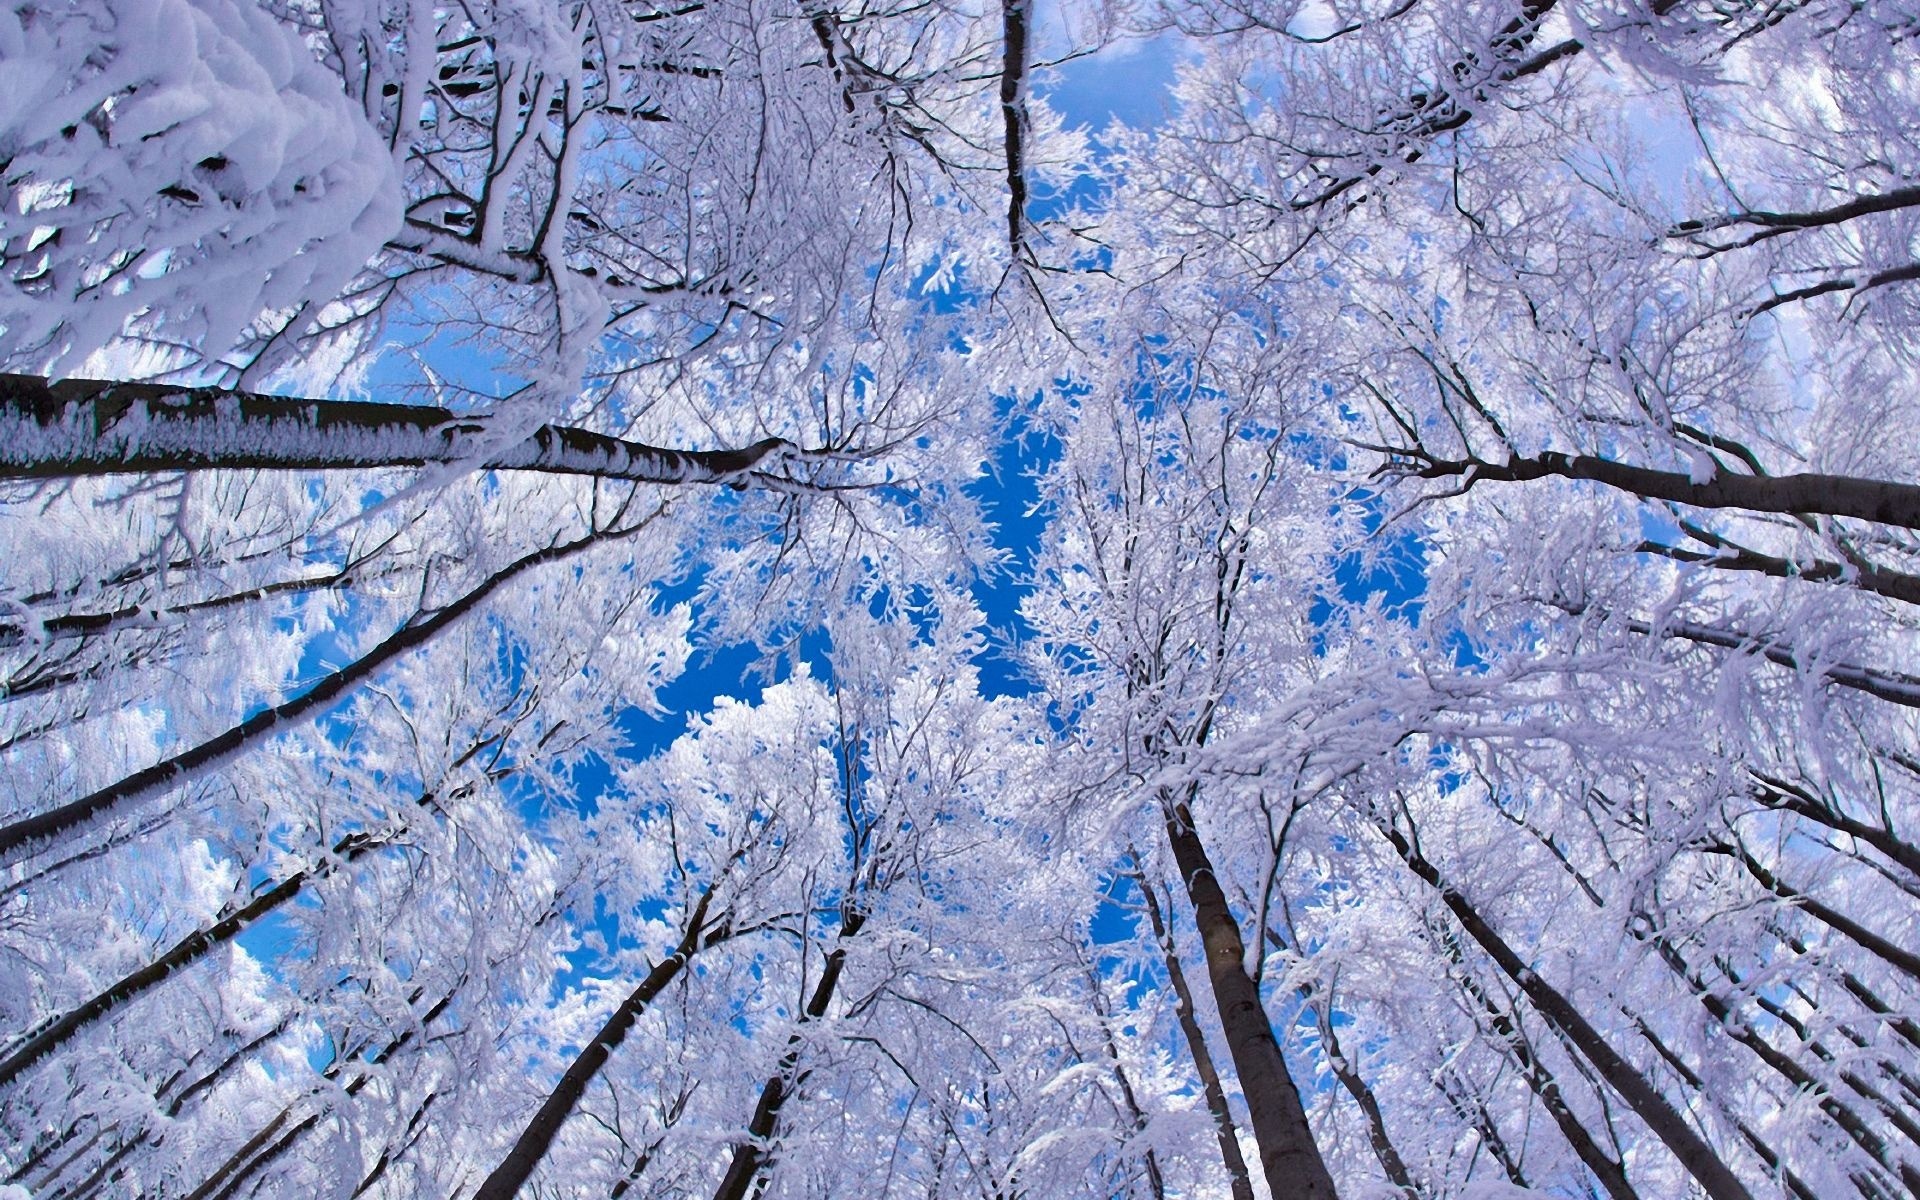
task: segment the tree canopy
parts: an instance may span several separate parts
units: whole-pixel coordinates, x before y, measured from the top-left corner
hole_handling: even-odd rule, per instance
[[[1920,1200],[1920,13],[1906,0],[460,0],[0,0],[0,1200],[248,1196],[1486,1200],[1546,1196]]]

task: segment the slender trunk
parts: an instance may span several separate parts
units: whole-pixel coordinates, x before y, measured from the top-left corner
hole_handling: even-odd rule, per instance
[[[1015,263],[1032,261],[1024,231],[1028,196],[1024,142],[1028,132],[1025,77],[1028,67],[1028,0],[1001,0],[1003,35],[1003,59],[999,85],[999,97],[1002,114],[1006,174],[1009,190],[1007,216],[1008,249]]]
[[[1619,1159],[1601,1147],[1579,1117],[1571,1109],[1557,1079],[1534,1052],[1532,1042],[1511,1013],[1498,1004],[1469,970],[1458,942],[1448,933],[1441,936],[1454,965],[1454,980],[1485,1015],[1492,1031],[1507,1047],[1529,1087],[1545,1108],[1571,1149],[1605,1189],[1611,1200],[1640,1200]]]
[[[1458,1116],[1472,1125],[1484,1145],[1500,1165],[1504,1174],[1513,1185],[1523,1189],[1529,1187],[1526,1176],[1507,1145],[1482,1097],[1474,1093],[1449,1069],[1443,1069],[1436,1081],[1436,1085]]]
[[[1783,882],[1739,845],[1715,845],[1706,848],[1709,853],[1722,854],[1735,859],[1761,887],[1805,912],[1916,981],[1920,983],[1920,956],[1869,930],[1837,910]]]
[[[273,596],[345,589],[363,581],[365,576],[353,566],[342,570],[270,582],[238,592],[158,608],[140,605],[126,605],[106,612],[68,613],[38,621],[34,627],[34,635],[52,640],[93,638],[127,628],[161,628],[191,616],[252,603]],[[12,648],[28,642],[28,626],[15,619],[0,620],[0,649]],[[376,577],[393,573],[391,568],[374,573]]]
[[[760,1175],[772,1165],[770,1145],[782,1108],[804,1079],[796,1073],[801,1047],[801,1034],[797,1031],[792,1035],[773,1075],[766,1080],[748,1124],[748,1139],[735,1144],[727,1171],[715,1193],[715,1200],[745,1200]],[[822,973],[802,1011],[800,1022],[809,1023],[823,1018],[830,1004],[843,971],[846,955],[844,940],[857,935],[865,922],[867,914],[856,909],[844,914],[839,936],[842,942],[827,957]]]
[[[315,1111],[295,1123],[296,1104],[289,1104],[252,1136],[184,1200],[224,1200],[262,1168],[286,1151],[299,1137],[319,1123],[322,1113]],[[417,1030],[423,1030],[444,1012],[458,991],[456,987],[422,1014],[419,1024],[402,1032],[370,1058],[366,1064],[377,1068],[410,1043]],[[322,1072],[322,1079],[335,1080],[358,1060],[358,1053],[344,1053]],[[371,1071],[361,1071],[342,1089],[347,1097],[356,1096],[374,1076]]]
[[[1773,1173],[1778,1181],[1799,1200],[1819,1200],[1818,1196],[1789,1168],[1767,1142],[1743,1120],[1734,1117],[1733,1123],[1743,1138]],[[1711,1098],[1704,1080],[1658,1034],[1647,1022],[1636,1014],[1628,1013],[1638,1030],[1653,1048],[1696,1093]]]
[[[437,408],[268,396],[249,392],[84,380],[49,381],[34,376],[0,375],[0,480],[57,478],[132,472],[238,468],[315,470],[463,464],[490,469],[528,470],[662,484],[737,483],[792,456],[797,449],[783,439],[769,438],[739,450],[687,451],[654,447],[571,428],[543,426],[524,440],[502,445],[484,421]]]
[[[1724,999],[1719,996],[1699,977],[1668,938],[1655,934],[1651,940],[1661,960],[1689,988],[1726,1036],[1748,1048],[1797,1091],[1817,1098],[1818,1107],[1874,1162],[1901,1175],[1907,1187],[1920,1196],[1920,1173],[1903,1162],[1896,1164],[1883,1138],[1849,1106],[1841,1102],[1804,1067],[1755,1032]]]
[[[1760,573],[1768,576],[1848,586],[1911,604],[1920,605],[1920,576],[1874,567],[1820,560],[1805,562],[1768,555],[1745,549],[1710,552],[1697,552],[1655,541],[1643,541],[1635,547],[1636,552],[1654,554],[1679,562],[1705,566],[1714,569]]]
[[[83,1003],[41,1026],[0,1060],[0,1088],[8,1087],[24,1072],[95,1020],[101,1019],[219,947],[230,942],[254,922],[300,895],[307,883],[331,869],[325,864],[293,873],[225,917],[186,936],[164,953],[122,978]],[[334,854],[348,863],[389,842],[390,838],[356,834],[342,839],[334,848]]]
[[[237,1048],[209,1072],[176,1094],[162,1111],[168,1120],[176,1119],[191,1098],[210,1089],[262,1046],[282,1034],[294,1022],[291,1013],[258,1037]],[[128,1156],[149,1143],[159,1146],[165,1135],[155,1135],[154,1125],[146,1125],[133,1137],[121,1145],[83,1180],[64,1194],[74,1200],[81,1200],[118,1181],[124,1171],[116,1169]],[[48,1200],[59,1200],[57,1193]]]
[[[1104,1000],[1099,971],[1094,965],[1083,961],[1089,986],[1090,1003],[1100,1022],[1103,1045],[1121,1093],[1121,1097],[1136,1134],[1146,1132],[1149,1122],[1120,1058],[1119,1049],[1113,1037],[1111,1026],[1112,1014]],[[1152,1197],[1156,1200],[1166,1200],[1165,1180],[1155,1151],[1149,1143],[1143,1155],[1144,1168]]]
[[[647,1006],[678,976],[696,952],[710,941],[703,941],[712,892],[703,892],[688,919],[681,940],[673,953],[656,965],[580,1051],[503,1159],[475,1193],[474,1200],[512,1200],[543,1158],[593,1078],[622,1042]]]
[[[376,1185],[395,1161],[405,1154],[418,1138],[421,1124],[427,1112],[437,1097],[437,1093],[429,1092],[416,1107],[402,1134],[398,1148],[390,1146],[382,1150],[375,1163],[352,1193],[350,1197],[358,1197]]]
[[[270,736],[319,715],[324,708],[407,652],[420,648],[477,607],[503,585],[534,567],[566,559],[596,544],[628,538],[647,525],[644,520],[625,528],[597,531],[570,542],[557,544],[525,555],[488,577],[472,590],[429,615],[406,624],[359,659],[321,679],[301,695],[259,713],[211,739],[72,802],[0,828],[0,862],[19,854],[23,848],[88,826],[164,795],[192,776],[234,760]]]
[[[1256,985],[1244,968],[1244,941],[1194,824],[1189,804],[1165,797],[1167,835],[1203,941],[1209,978],[1234,1066],[1246,1099],[1266,1181],[1274,1196],[1297,1200],[1335,1200],[1336,1194],[1329,1171],[1313,1139],[1297,1087],[1291,1080]]]
[[[1408,1200],[1419,1200],[1419,1193],[1404,1162],[1390,1138],[1378,1101],[1355,1067],[1344,1055],[1332,1023],[1328,1007],[1322,999],[1311,1002],[1328,1063],[1336,1078],[1361,1110],[1367,1122],[1369,1141],[1386,1176]]]
[[[1608,1044],[1568,1000],[1536,974],[1479,914],[1396,829],[1382,824],[1381,831],[1415,875],[1434,888],[1461,926],[1528,998],[1536,1010],[1587,1059],[1714,1200],[1752,1200],[1751,1195],[1730,1168],[1685,1121],[1660,1092]]]
[[[1254,1200],[1246,1162],[1242,1154],[1228,1101],[1216,1067],[1197,1019],[1193,994],[1170,931],[1152,886],[1143,873],[1135,872],[1132,877],[1145,902],[1152,929],[1162,953],[1164,965],[1176,996],[1176,1016],[1198,1075],[1214,1125],[1233,1200]]]
[[[1785,810],[1870,845],[1920,880],[1920,847],[1897,836],[1890,828],[1851,818],[1821,802],[1809,791],[1788,781],[1768,776],[1755,775],[1759,785],[1752,792],[1753,798],[1768,808]]]

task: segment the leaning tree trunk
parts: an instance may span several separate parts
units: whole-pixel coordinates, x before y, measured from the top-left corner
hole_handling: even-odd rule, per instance
[[[472,1200],[512,1200],[541,1161],[594,1077],[623,1041],[646,1007],[679,975],[699,949],[712,943],[706,940],[706,917],[712,897],[711,891],[702,892],[674,952],[658,963],[612,1014],[593,1038],[583,1047],[500,1163],[480,1186]]]
[[[461,465],[500,470],[527,470],[666,484],[738,483],[801,452],[783,439],[769,438],[738,450],[686,451],[644,445],[572,428],[543,426],[524,438],[505,438],[482,420],[431,407],[274,397],[250,392],[71,379],[57,383],[35,376],[0,375],[0,480],[61,478],[119,473],[233,468],[314,470]]]
[[[766,1080],[748,1125],[748,1139],[736,1144],[726,1172],[715,1194],[715,1200],[744,1200],[763,1171],[772,1165],[768,1147],[783,1107],[802,1081],[797,1072],[802,1037],[798,1031],[792,1034],[773,1075]],[[831,951],[799,1020],[812,1023],[824,1017],[844,969],[846,954],[844,940],[857,935],[865,923],[866,914],[856,908],[844,915],[839,936],[842,942]]]
[[[359,659],[324,677],[302,694],[259,713],[211,739],[63,806],[0,826],[0,863],[36,843],[71,833],[161,797],[195,775],[230,762],[273,735],[319,715],[329,705],[403,655],[421,647],[472,611],[502,586],[532,568],[568,558],[592,546],[633,536],[649,523],[644,519],[626,527],[592,532],[580,538],[526,554],[488,577],[471,591],[422,618],[409,622]]]
[[[1540,1015],[1593,1065],[1600,1075],[1668,1148],[1713,1200],[1753,1200],[1749,1192],[1729,1167],[1643,1075],[1615,1051],[1567,999],[1530,968],[1479,913],[1397,829],[1383,824],[1378,828],[1417,877],[1434,889],[1465,931],[1522,991]]]
[[[1244,969],[1244,940],[1194,824],[1189,803],[1166,798],[1166,832],[1202,938],[1208,973],[1232,1059],[1247,1103],[1264,1173],[1273,1195],[1291,1200],[1335,1200],[1336,1192],[1330,1174],[1312,1136],[1298,1090],[1290,1077],[1255,982]]]
[[[300,895],[309,881],[330,871],[330,864],[326,863],[292,873],[226,916],[191,933],[164,952],[79,1005],[45,1023],[0,1059],[0,1089],[8,1086],[25,1071],[95,1021],[119,1009],[174,974],[199,961],[216,948],[228,944],[253,923]],[[391,835],[352,834],[333,847],[333,854],[348,864],[393,840]]]

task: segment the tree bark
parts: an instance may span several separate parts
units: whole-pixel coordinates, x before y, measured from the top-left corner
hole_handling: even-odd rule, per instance
[[[1266,1179],[1273,1195],[1291,1200],[1337,1200],[1330,1173],[1314,1141],[1298,1091],[1289,1074],[1256,985],[1244,970],[1244,941],[1194,824],[1189,804],[1166,796],[1166,832],[1202,937],[1209,977],[1232,1059],[1246,1100]]]
[[[1254,1200],[1247,1166],[1241,1151],[1231,1111],[1217,1069],[1196,1016],[1193,993],[1150,881],[1138,870],[1131,876],[1145,901],[1147,912],[1176,1000],[1176,1016],[1203,1087],[1203,1092],[1213,1121],[1233,1200]]]
[[[712,892],[702,892],[674,952],[657,964],[610,1016],[599,1031],[579,1052],[504,1158],[474,1194],[474,1200],[512,1200],[541,1161],[594,1077],[623,1041],[644,1010],[676,978],[698,950],[711,942],[703,941]]]
[[[1605,1040],[1564,996],[1538,976],[1398,829],[1382,824],[1379,829],[1414,873],[1435,890],[1465,930],[1526,995],[1536,1010],[1581,1053],[1649,1128],[1661,1140],[1713,1200],[1753,1200],[1749,1192],[1731,1170],[1655,1088]]]
[[[527,470],[666,484],[736,483],[797,451],[783,439],[769,438],[737,450],[686,451],[650,446],[576,429],[545,424],[524,440],[502,446],[485,421],[430,407],[275,397],[250,392],[85,380],[50,381],[34,376],[0,375],[0,480],[57,478],[135,472],[242,468],[320,470],[459,464],[494,470]]]

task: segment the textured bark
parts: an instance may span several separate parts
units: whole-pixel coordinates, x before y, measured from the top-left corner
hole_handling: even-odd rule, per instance
[[[1605,1040],[1565,997],[1539,977],[1477,912],[1408,841],[1399,830],[1383,825],[1380,830],[1417,877],[1435,889],[1461,926],[1525,994],[1532,1005],[1595,1069],[1673,1154],[1713,1200],[1753,1200],[1749,1192],[1729,1168],[1657,1090]]]
[[[1266,1181],[1273,1195],[1291,1200],[1335,1200],[1336,1194],[1330,1173],[1312,1137],[1298,1089],[1290,1077],[1254,980],[1244,970],[1244,941],[1194,825],[1189,805],[1168,800],[1165,829],[1202,938],[1208,973],[1238,1079],[1245,1095]]]
[[[736,1144],[726,1172],[715,1194],[715,1200],[745,1200],[757,1179],[772,1165],[771,1143],[782,1108],[802,1083],[804,1076],[797,1073],[802,1037],[797,1031],[792,1035],[773,1075],[766,1080],[747,1127],[748,1139]],[[821,1020],[830,1005],[845,965],[846,949],[841,943],[828,955],[823,970],[801,1014],[802,1023]],[[856,909],[844,915],[840,933],[841,942],[858,934],[867,916]]]
[[[235,759],[269,737],[314,716],[403,654],[419,648],[477,607],[503,585],[531,568],[565,559],[599,543],[628,538],[645,526],[644,520],[626,528],[595,533],[527,554],[490,576],[471,591],[424,617],[405,625],[356,661],[326,676],[302,694],[259,713],[211,739],[72,802],[0,827],[0,861],[14,856],[29,845],[69,833],[160,797],[192,776]]]
[[[1025,92],[1028,61],[1028,0],[1001,0],[1003,35],[1003,62],[999,85],[999,99],[1003,117],[1006,170],[1009,192],[1007,222],[1009,250],[1016,262],[1029,259],[1024,229],[1028,192],[1026,177],[1025,140],[1028,129]]]
[[[1144,899],[1152,929],[1163,956],[1163,962],[1176,998],[1176,1016],[1194,1064],[1214,1125],[1233,1200],[1253,1200],[1254,1195],[1225,1091],[1196,1015],[1193,993],[1151,883],[1137,871],[1132,878]]]
[[[676,950],[655,966],[610,1016],[593,1038],[583,1047],[503,1159],[474,1194],[473,1200],[512,1200],[541,1161],[594,1077],[623,1041],[644,1010],[679,974],[706,941],[706,919],[712,892],[703,892],[688,920]]]
[[[687,451],[649,446],[576,429],[546,425],[526,438],[503,446],[483,421],[431,407],[276,397],[247,392],[82,380],[51,383],[37,376],[0,375],[0,480],[57,478],[135,472],[239,468],[321,470],[456,464],[495,470],[528,470],[662,484],[730,483],[775,464],[797,448],[774,437],[737,450]]]

